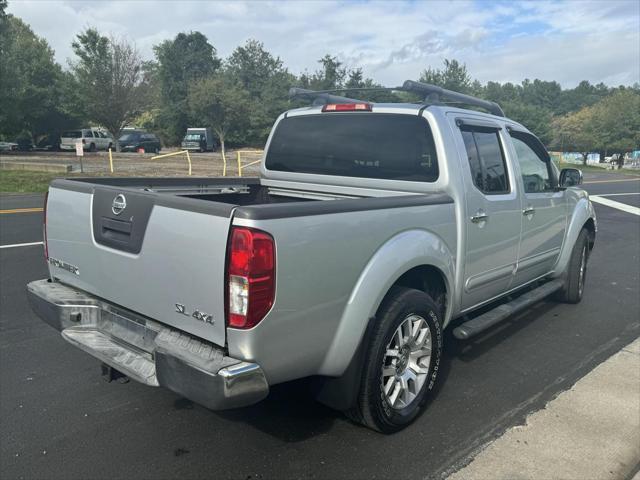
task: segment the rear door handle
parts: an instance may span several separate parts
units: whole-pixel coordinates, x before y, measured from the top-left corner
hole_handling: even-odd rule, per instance
[[[489,216],[482,211],[479,211],[471,217],[471,221],[474,223],[479,223],[487,220]]]
[[[525,215],[526,216],[535,214],[535,209],[532,207],[527,207],[527,208],[523,210],[523,215]]]

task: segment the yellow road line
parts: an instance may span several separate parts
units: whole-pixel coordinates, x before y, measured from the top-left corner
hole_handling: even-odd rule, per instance
[[[582,183],[584,184],[588,184],[607,183],[625,182],[632,181],[636,181],[640,180],[640,177],[634,177],[636,178],[622,179],[605,180],[587,181]]]
[[[0,210],[0,214],[12,214],[25,213],[29,213],[42,212],[44,208],[38,207],[40,208],[30,208],[12,209]]]

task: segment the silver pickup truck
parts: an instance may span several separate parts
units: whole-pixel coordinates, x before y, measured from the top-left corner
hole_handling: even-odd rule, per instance
[[[33,310],[69,342],[102,361],[105,374],[126,376],[150,386],[164,386],[213,410],[245,406],[263,400],[272,385],[312,376],[316,398],[369,427],[388,434],[409,424],[425,404],[437,380],[445,328],[451,326],[454,337],[466,340],[552,293],[560,301],[575,303],[582,298],[588,257],[595,241],[596,217],[586,192],[578,188],[582,174],[573,168],[558,172],[540,141],[521,125],[504,117],[498,105],[408,80],[403,88],[430,96],[425,104],[374,104],[322,92],[297,91],[299,95],[315,98],[315,105],[289,111],[278,117],[267,143],[259,178],[96,178],[52,181],[46,202],[44,229],[49,278],[30,283],[26,288]],[[450,107],[445,100],[452,98],[493,113]]]

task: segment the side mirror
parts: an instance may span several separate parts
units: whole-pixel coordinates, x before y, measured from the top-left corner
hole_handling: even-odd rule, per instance
[[[580,169],[572,168],[563,168],[560,172],[559,182],[559,186],[565,188],[579,185],[583,183],[583,175]]]

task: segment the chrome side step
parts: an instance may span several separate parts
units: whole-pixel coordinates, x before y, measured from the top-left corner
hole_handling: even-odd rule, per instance
[[[156,377],[156,367],[154,362],[150,357],[120,345],[111,338],[96,329],[84,326],[77,326],[64,329],[61,333],[63,338],[72,344],[127,375],[131,378],[149,386],[160,386]]]
[[[453,330],[454,336],[460,340],[467,340],[486,330],[539,301],[563,287],[564,283],[560,278],[546,283],[532,290],[505,304],[503,304],[483,314],[464,323]]]

